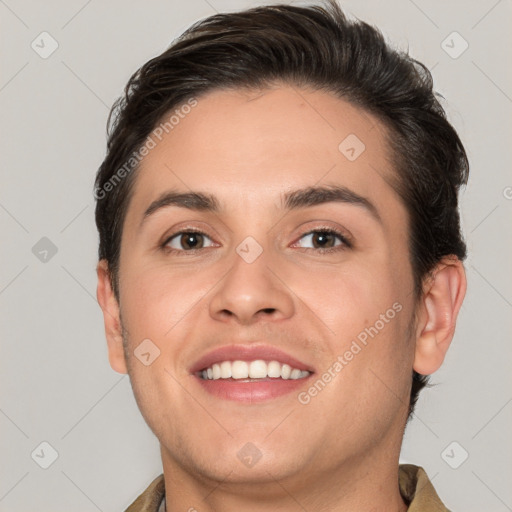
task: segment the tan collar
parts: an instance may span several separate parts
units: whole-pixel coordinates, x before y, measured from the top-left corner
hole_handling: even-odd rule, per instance
[[[401,464],[399,467],[399,486],[402,497],[409,505],[408,512],[450,512],[443,504],[437,494],[425,471],[421,467],[410,464]]]

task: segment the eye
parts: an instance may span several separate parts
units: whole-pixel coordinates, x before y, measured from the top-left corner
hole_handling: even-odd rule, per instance
[[[172,251],[184,252],[201,249],[212,246],[213,243],[207,235],[198,231],[181,231],[171,236],[164,242],[163,247]],[[211,243],[208,245],[207,239]]]
[[[327,252],[341,250],[352,247],[350,243],[344,235],[333,229],[317,229],[304,234],[295,245],[308,249],[315,249],[321,252]],[[190,252],[215,246],[215,244],[209,236],[199,231],[192,231],[180,231],[167,238],[165,242],[162,244],[162,248],[172,252],[181,253]]]
[[[335,230],[329,229],[318,229],[305,234],[301,238],[300,247],[311,249],[317,249],[321,251],[341,250],[347,247],[351,248],[351,245],[345,236]],[[307,244],[311,244],[309,248]]]

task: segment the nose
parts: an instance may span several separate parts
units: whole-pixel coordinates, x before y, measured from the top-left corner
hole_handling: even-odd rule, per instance
[[[268,251],[264,250],[256,260],[249,263],[237,254],[234,255],[232,267],[216,288],[210,300],[209,309],[211,317],[218,321],[235,322],[241,325],[249,325],[263,320],[276,321],[289,318],[294,315],[295,308],[293,293],[279,275],[279,267],[275,262],[271,262]]]

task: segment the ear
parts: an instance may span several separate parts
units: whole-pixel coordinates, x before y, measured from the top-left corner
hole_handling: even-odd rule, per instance
[[[124,355],[120,317],[119,306],[111,285],[110,275],[108,269],[108,264],[106,260],[100,260],[97,267],[98,284],[97,285],[97,298],[103,313],[106,339],[107,339],[109,361],[112,369],[119,373],[128,374]]]
[[[435,372],[441,366],[454,335],[456,320],[466,292],[467,283],[465,271],[462,263],[458,258],[451,256],[443,259],[436,267],[424,287],[416,335],[415,357],[413,367],[416,372],[422,375],[429,375]]]

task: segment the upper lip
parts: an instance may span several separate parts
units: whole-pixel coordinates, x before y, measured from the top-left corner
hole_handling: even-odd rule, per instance
[[[300,370],[306,370],[312,373],[314,372],[313,368],[305,363],[274,346],[268,345],[237,345],[233,344],[220,347],[209,352],[197,360],[190,368],[190,373],[194,374],[200,371],[210,367],[214,364],[226,361],[243,360],[241,361],[263,360],[270,361],[274,360]]]

